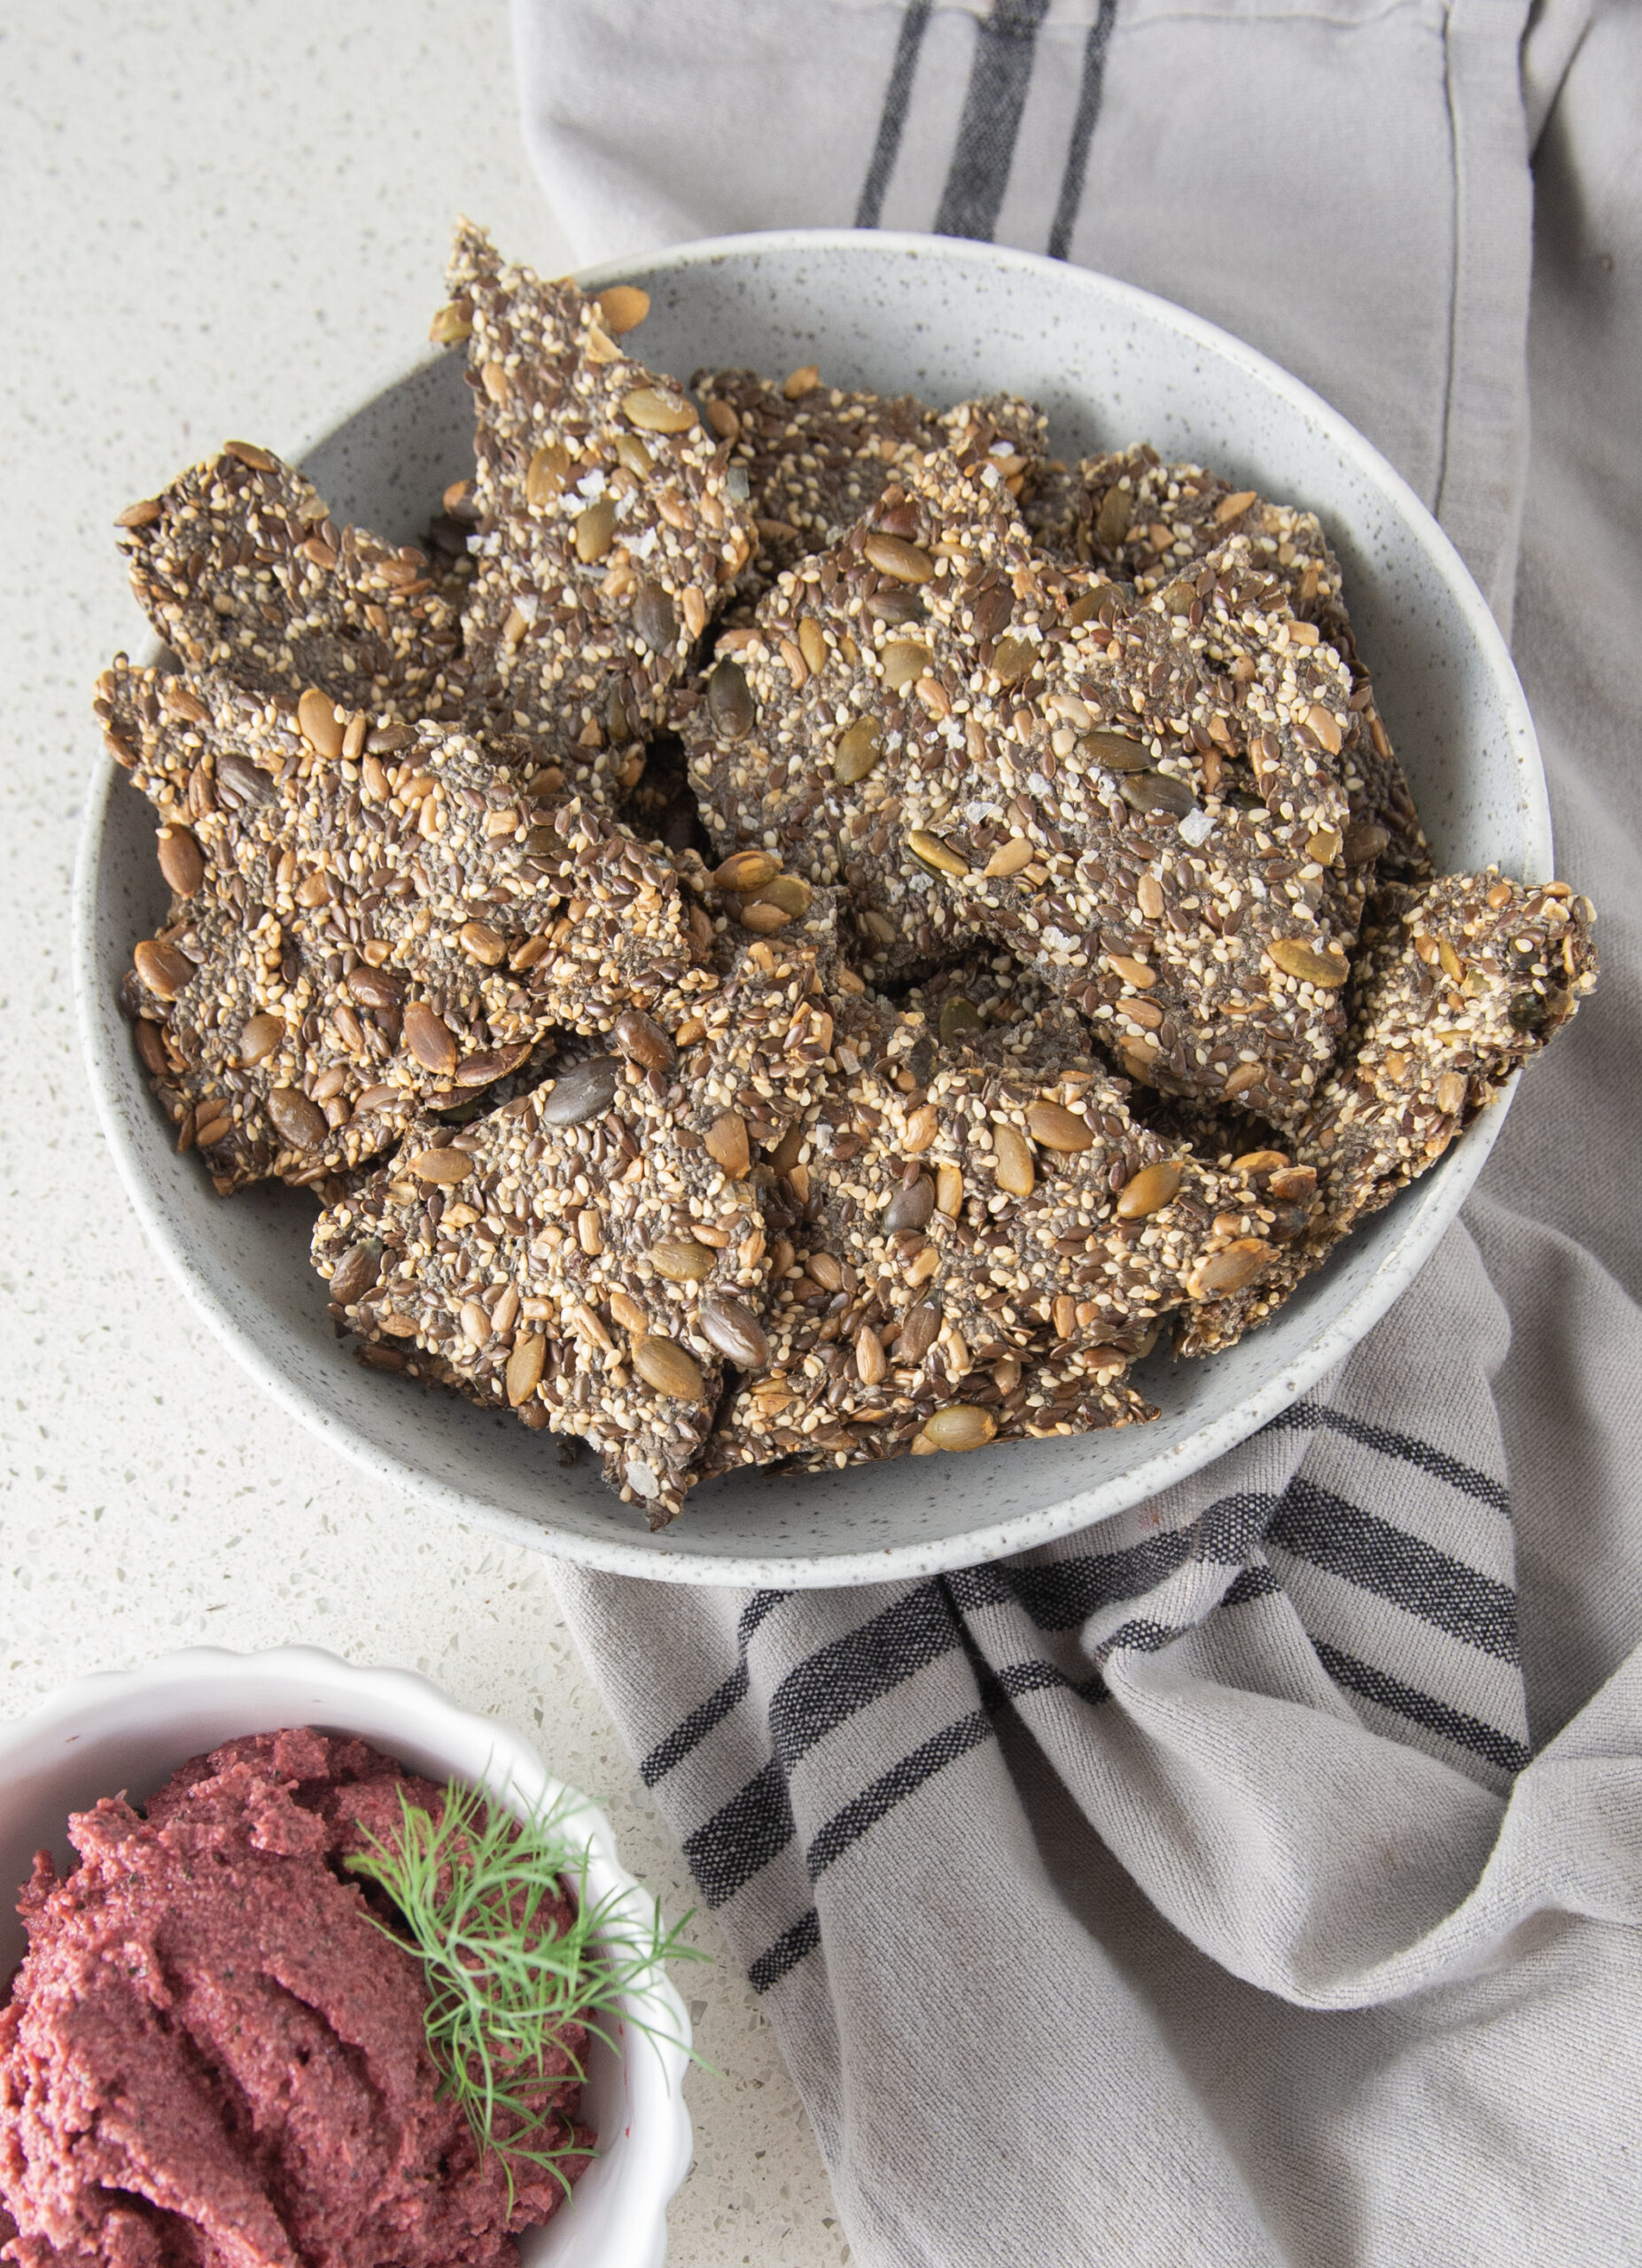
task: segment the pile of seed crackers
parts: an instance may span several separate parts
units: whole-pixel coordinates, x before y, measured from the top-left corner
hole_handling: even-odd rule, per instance
[[[315,1192],[314,1262],[361,1360],[591,1445],[622,1497],[663,1526],[700,1479],[775,1462],[810,1470],[1123,1425],[1156,1416],[1131,1375],[1165,1331],[1186,1355],[1216,1353],[1270,1314],[1353,1225],[1431,1163],[1594,983],[1591,906],[1562,884],[1437,874],[1348,620],[1339,567],[1314,517],[1140,447],[1070,466],[1051,458],[1043,413],[1005,395],[944,410],[826,384],[819,372],[699,371],[687,388],[629,351],[646,294],[539,281],[463,223],[433,338],[469,360],[477,464],[440,498],[425,544],[397,546],[338,521],[300,473],[241,441],[120,517],[135,590],[167,652],[152,669],[117,657],[96,692],[109,750],[154,807],[168,915],[135,950],[122,998],[160,1106],[223,1195],[273,1179]]]

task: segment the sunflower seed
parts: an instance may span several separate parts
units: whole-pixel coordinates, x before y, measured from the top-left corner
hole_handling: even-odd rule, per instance
[[[1319,951],[1294,938],[1278,938],[1269,943],[1265,949],[1268,957],[1282,972],[1297,981],[1330,990],[1345,984],[1350,970],[1343,954]]]
[[[971,1405],[955,1404],[934,1411],[922,1427],[922,1437],[938,1449],[948,1451],[967,1451],[985,1445],[994,1439],[997,1430],[996,1420],[989,1410]]]
[[[993,1125],[992,1133],[992,1152],[995,1174],[1000,1189],[1023,1199],[1031,1193],[1037,1177],[1031,1151],[1022,1133],[1007,1122]]]
[[[907,584],[919,585],[930,580],[934,574],[934,563],[927,553],[906,539],[875,531],[866,538],[863,547],[864,556],[874,568]]]
[[[1033,1141],[1054,1152],[1068,1154],[1078,1153],[1093,1147],[1097,1136],[1088,1122],[1065,1107],[1047,1099],[1038,1099],[1030,1104],[1026,1113],[1027,1130]]]
[[[623,396],[620,408],[631,424],[642,431],[674,435],[690,431],[698,423],[695,408],[681,395],[665,392],[655,387],[640,387]]]

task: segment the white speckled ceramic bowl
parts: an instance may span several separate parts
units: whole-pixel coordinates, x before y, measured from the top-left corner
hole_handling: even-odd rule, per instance
[[[1212,1363],[1179,1365],[1155,1355],[1142,1380],[1163,1414],[1150,1428],[801,1478],[742,1476],[693,1495],[683,1520],[654,1537],[605,1488],[592,1462],[564,1471],[553,1437],[366,1373],[337,1345],[305,1256],[309,1202],[283,1191],[217,1200],[193,1158],[175,1156],[113,1003],[133,940],[151,931],[163,903],[148,810],[110,764],[95,775],[78,878],[77,978],[87,1058],[107,1136],[140,1216],[170,1268],[226,1348],[317,1435],[379,1478],[519,1542],[607,1569],[672,1581],[813,1587],[918,1575],[1014,1551],[1109,1516],[1203,1465],[1273,1416],[1347,1352],[1405,1288],[1458,1211],[1497,1135],[1504,1107],[1479,1119],[1436,1170],[1353,1237],[1269,1325]],[[775,373],[815,361],[830,381],[917,393],[936,406],[1004,387],[1041,401],[1066,457],[1138,439],[1319,513],[1342,560],[1353,622],[1440,862],[1459,870],[1496,862],[1524,881],[1550,877],[1550,824],[1534,730],[1502,638],[1451,544],[1385,459],[1306,387],[1223,331],[1132,287],[1032,255],[956,240],[845,232],[789,232],[698,244],[583,279],[640,282],[652,297],[640,351],[666,371],[742,363]],[[434,497],[470,462],[470,414],[460,356],[430,356],[366,403],[307,454],[304,463],[336,510],[401,540],[420,532]]]
[[[24,1952],[23,1930],[12,1914],[12,1889],[27,1879],[35,1850],[50,1846],[61,1873],[74,1860],[65,1834],[66,1816],[123,1789],[136,1803],[160,1788],[179,1765],[236,1736],[302,1725],[357,1736],[440,1783],[453,1776],[486,1788],[524,1817],[572,1802],[565,1830],[588,1852],[587,1892],[595,1902],[613,1896],[623,1937],[649,1938],[655,1903],[621,1867],[606,1816],[549,1775],[528,1744],[502,1727],[459,1708],[419,1674],[355,1667],[318,1649],[290,1647],[247,1656],[205,1647],[171,1654],[132,1671],[89,1675],[60,1689],[32,1715],[0,1729],[0,1988]],[[681,2087],[690,2034],[688,2015],[673,1985],[659,1973],[623,1999],[619,2050],[592,2043],[585,2101],[600,2155],[551,2222],[519,2239],[523,2268],[661,2268],[666,2251],[665,2207],[689,2168],[693,2132]]]

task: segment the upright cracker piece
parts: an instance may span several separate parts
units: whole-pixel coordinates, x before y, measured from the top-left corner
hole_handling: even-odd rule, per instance
[[[776,1278],[765,1324],[772,1361],[728,1401],[707,1456],[714,1471],[782,1456],[842,1464],[927,1447],[971,1447],[997,1435],[1054,1433],[1150,1415],[1121,1375],[1210,1254],[1249,1273],[1270,1257],[1240,1181],[1135,1125],[1120,1086],[1101,1072],[999,1066],[953,1039],[932,1058],[923,1018],[864,1006],[841,1018],[833,1046],[838,1073],[773,1161],[782,1177],[766,1198]]]
[[[1219,1351],[1265,1318],[1355,1224],[1434,1164],[1472,1118],[1498,1099],[1509,1077],[1566,1022],[1597,981],[1591,907],[1562,884],[1516,886],[1491,869],[1481,877],[1445,876],[1420,889],[1389,887],[1374,901],[1352,984],[1349,1044],[1276,1170],[1262,1167],[1267,1201],[1303,1210],[1305,1225],[1277,1265],[1242,1294],[1202,1303],[1190,1312],[1180,1347],[1193,1355]]]
[[[434,327],[446,342],[467,338],[477,413],[478,570],[463,621],[478,701],[502,724],[542,735],[574,766],[585,791],[609,804],[640,775],[639,744],[665,721],[669,692],[753,543],[752,518],[727,478],[728,447],[703,429],[696,408],[676,383],[628,357],[594,304],[569,283],[545,284],[523,267],[505,267],[483,233],[463,223],[447,274],[453,300]]]
[[[584,1437],[603,1455],[610,1480],[659,1527],[678,1514],[712,1418],[727,1362],[754,1369],[768,1351],[759,1318],[767,1270],[766,1235],[743,1095],[769,1093],[779,1114],[798,1113],[820,1086],[833,1030],[809,950],[756,942],[675,1044],[646,1019],[619,1022],[612,1054],[588,1060],[455,1136],[416,1133],[391,1168],[322,1216],[315,1235],[315,1265],[331,1280],[336,1317],[376,1348],[377,1366],[416,1369],[491,1407],[515,1407],[525,1424]]]
[[[1266,501],[1195,465],[1167,463],[1147,444],[1084,462],[1075,478],[1058,485],[1058,517],[1041,500],[1026,513],[1047,550],[1093,565],[1148,595],[1185,578],[1195,585],[1210,563],[1221,581],[1233,573],[1268,612],[1275,598],[1339,653],[1353,677],[1342,759],[1359,849],[1366,850],[1376,828],[1386,839],[1373,849],[1385,879],[1420,879],[1431,874],[1430,858],[1414,803],[1374,699],[1369,676],[1358,656],[1345,604],[1341,569],[1314,513]]]
[[[1202,600],[1171,589],[1132,606],[1089,577],[1047,570],[1032,551],[998,467],[936,454],[891,491],[837,550],[779,579],[681,726],[704,818],[720,847],[761,844],[816,881],[846,886],[869,978],[892,978],[952,955],[981,933],[1005,942],[1084,1010],[1136,1076],[1202,1099],[1258,1091],[1260,1108],[1280,1117],[1303,1107],[1344,1026],[1336,1002],[1363,896],[1347,843],[1350,797],[1336,765],[1348,728],[1350,678],[1334,650],[1295,636],[1292,615],[1267,616],[1233,582]]]
[[[131,671],[121,660],[103,680],[97,699],[113,743],[160,815],[160,866],[176,895],[161,935],[139,944],[128,996],[145,1061],[224,1191],[268,1176],[311,1182],[384,1149],[419,1109],[442,1107],[515,1073],[555,1027],[603,1031],[636,1004],[676,1024],[718,980],[701,962],[711,931],[694,932],[674,868],[577,799],[547,790],[535,742],[499,739],[484,746],[441,726],[367,727],[365,717],[329,718],[352,754],[329,756],[330,732],[311,738],[301,706],[222,681]]]
[[[751,574],[760,589],[809,555],[829,548],[868,509],[898,470],[940,443],[941,429],[937,415],[910,395],[889,400],[872,393],[823,385],[813,369],[797,370],[782,382],[766,379],[749,370],[696,372],[691,383],[715,431],[729,443],[731,463],[743,480],[759,539],[759,554]]]
[[[135,594],[159,636],[193,671],[210,669],[253,691],[314,696],[394,722],[457,715],[465,701],[457,609],[416,547],[393,548],[360,528],[339,526],[309,481],[268,453],[248,443],[230,442],[218,456],[190,470],[157,497],[128,509],[119,522]]]

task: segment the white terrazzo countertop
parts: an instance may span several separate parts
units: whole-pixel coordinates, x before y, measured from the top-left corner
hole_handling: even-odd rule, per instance
[[[114,649],[145,641],[109,524],[115,512],[233,434],[295,454],[415,349],[436,306],[450,223],[461,210],[490,225],[504,248],[555,274],[571,262],[519,147],[502,0],[174,1],[164,10],[112,0],[0,11],[0,179],[4,179],[4,315],[0,326],[0,482],[10,500],[0,577],[4,733],[0,1016],[4,1021],[4,1229],[0,1254],[4,1508],[0,1531],[0,1719],[24,1713],[67,1678],[202,1641],[242,1649],[310,1641],[356,1662],[408,1665],[533,1739],[549,1765],[609,1806],[626,1861],[675,1915],[692,1901],[687,1868],[617,1740],[556,1610],[546,1562],[458,1529],[362,1480],[260,1395],[196,1324],[138,1231],[104,1149],[82,1079],[68,974],[68,893],[82,796],[97,748],[89,687]],[[673,2210],[671,2260],[681,2268],[848,2260],[813,2141],[767,2024],[706,1922],[696,1931],[720,1965],[680,1971],[711,2072],[691,2077],[697,2160]]]

